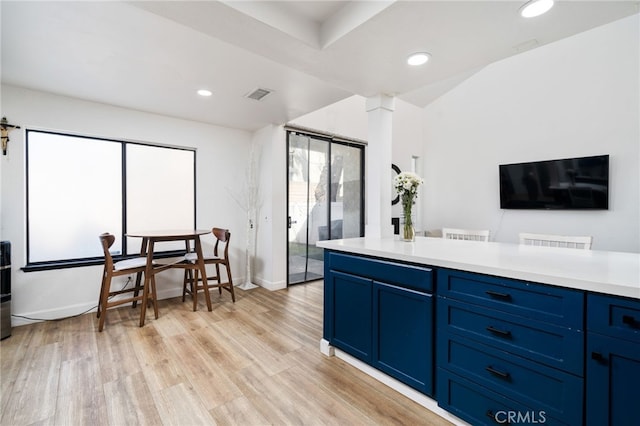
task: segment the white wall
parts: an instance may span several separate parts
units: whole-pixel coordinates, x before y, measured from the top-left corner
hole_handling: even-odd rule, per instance
[[[12,309],[14,314],[42,318],[52,318],[78,313],[95,306],[98,298],[102,266],[97,266],[26,273],[19,270],[26,262],[25,232],[26,227],[25,198],[25,180],[23,130],[30,127],[81,134],[196,148],[197,227],[207,229],[214,226],[230,228],[232,235],[230,253],[235,283],[243,282],[245,269],[246,213],[235,200],[244,189],[251,134],[243,131],[146,113],[3,85],[2,90],[2,114],[23,128],[11,132],[8,156],[1,156],[1,199],[0,238],[12,242]],[[161,297],[170,297],[181,293],[181,275],[179,271],[168,271],[158,276],[158,289]],[[211,237],[205,244],[205,249],[211,249]]]
[[[424,157],[423,116],[422,118],[423,111],[413,105],[396,98],[396,108],[393,114],[393,162],[403,171],[411,171],[411,165],[412,157],[417,157],[417,165],[416,174],[423,176],[422,161]],[[418,197],[415,205],[412,211],[412,216],[416,216],[414,225],[417,231],[425,230],[422,218],[422,211],[423,205],[420,200],[424,197],[425,188],[423,184],[418,191]],[[398,203],[392,207],[392,217],[398,217],[403,216],[401,203]],[[392,189],[392,200],[397,196],[395,189]],[[392,172],[392,178],[396,175]]]
[[[271,290],[285,289],[287,283],[286,270],[287,231],[286,220],[286,181],[287,177],[286,162],[286,136],[282,126],[268,126],[254,133],[252,142],[260,153],[258,181],[259,181],[256,239],[256,252],[253,265],[254,273],[254,283]]]
[[[328,134],[335,134],[365,141],[367,140],[368,120],[366,109],[366,97],[355,95],[290,121],[291,124],[323,131]]]
[[[488,66],[424,109],[425,152],[424,167],[426,182],[423,200],[423,218],[428,228],[453,227],[490,229],[494,240],[517,243],[517,234],[523,231],[594,236],[593,249],[640,252],[640,173],[640,68],[640,16],[636,15],[510,58]],[[498,164],[594,155],[610,154],[610,180],[609,211],[524,211],[499,209]]]

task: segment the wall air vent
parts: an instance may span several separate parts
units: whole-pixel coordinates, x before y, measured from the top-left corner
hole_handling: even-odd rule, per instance
[[[248,98],[259,101],[263,99],[271,93],[273,92],[270,89],[258,88],[244,96]]]

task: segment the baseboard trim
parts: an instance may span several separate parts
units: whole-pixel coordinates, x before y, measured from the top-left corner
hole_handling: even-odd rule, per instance
[[[283,281],[273,282],[265,280],[257,276],[253,282],[258,285],[268,290],[273,291],[281,290],[286,288],[286,281]]]
[[[45,321],[52,321],[80,315],[97,311],[97,302],[88,302],[86,303],[78,304],[47,310],[43,310],[26,313],[16,314],[16,317],[12,311],[11,323],[12,327],[16,327]],[[165,289],[158,290],[158,300],[180,297],[182,294],[182,289],[173,287]]]

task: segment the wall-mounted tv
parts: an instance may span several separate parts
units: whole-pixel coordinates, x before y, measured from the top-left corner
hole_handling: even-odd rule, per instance
[[[502,209],[534,209],[557,210],[563,209],[578,210],[597,210],[608,209],[609,163],[609,155],[595,156],[499,165],[500,185],[500,204]]]

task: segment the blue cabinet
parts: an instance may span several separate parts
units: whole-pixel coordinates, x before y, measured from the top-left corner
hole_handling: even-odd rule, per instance
[[[586,412],[587,425],[637,425],[640,420],[640,398],[637,391],[640,380],[640,301],[595,294],[589,294],[587,301],[588,316],[587,321],[587,344],[586,359],[587,367]]]
[[[504,423],[505,416],[555,424],[580,425],[583,419],[584,326],[584,296],[583,292],[508,279],[439,268],[437,272],[438,297],[437,304],[437,385],[438,405],[474,424]]]
[[[640,300],[599,294],[554,286],[443,268],[434,271],[424,266],[325,250],[324,340],[426,395],[435,396],[439,406],[472,424],[536,423],[570,425],[637,425],[640,418],[640,397],[637,390],[640,379]]]
[[[325,301],[324,338],[332,345],[425,394],[433,395],[434,357],[434,316],[432,293],[433,285],[431,268],[350,255],[325,250]]]

